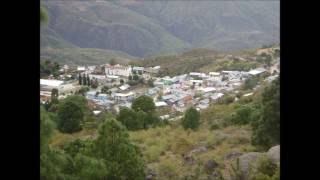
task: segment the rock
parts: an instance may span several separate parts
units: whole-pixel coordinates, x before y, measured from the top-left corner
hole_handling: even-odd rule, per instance
[[[256,167],[259,157],[260,157],[264,154],[263,153],[255,152],[251,152],[244,154],[239,157],[239,165],[241,170],[244,174],[245,177],[248,177],[249,171],[250,166]]]
[[[147,175],[145,179],[146,180],[151,180],[155,179],[156,175],[156,174],[152,169],[148,169],[147,171]]]
[[[208,180],[219,180],[223,179],[222,176],[222,175],[219,171],[215,170],[214,170],[212,174],[208,177]]]
[[[280,163],[280,145],[276,145],[278,146],[275,146],[269,149],[267,153],[266,153],[268,158],[274,163],[279,165]]]
[[[194,165],[196,162],[196,160],[190,155],[183,155],[184,162],[189,165]]]
[[[225,160],[230,160],[238,157],[242,155],[244,153],[238,152],[229,152],[231,153],[227,153],[224,157]]]
[[[213,172],[215,169],[216,168],[217,168],[219,164],[215,161],[213,160],[209,160],[205,163],[204,167],[205,171],[209,173]]]
[[[208,150],[205,146],[201,146],[201,147],[194,149],[190,152],[190,156],[191,155],[195,153],[200,153],[208,151]]]

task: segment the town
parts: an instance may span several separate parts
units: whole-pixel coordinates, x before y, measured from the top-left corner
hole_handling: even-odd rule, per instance
[[[62,99],[70,95],[77,93],[84,95],[87,99],[91,108],[96,115],[106,110],[116,113],[118,113],[121,107],[131,107],[132,100],[142,95],[146,95],[152,97],[157,108],[168,108],[170,113],[166,114],[162,114],[161,119],[173,120],[177,114],[181,114],[187,109],[192,106],[199,110],[207,108],[209,105],[217,102],[226,95],[230,93],[238,93],[238,90],[248,78],[255,77],[268,73],[267,77],[265,77],[265,81],[271,81],[275,79],[279,76],[279,65],[280,59],[277,59],[275,65],[268,67],[261,67],[247,71],[225,71],[204,73],[200,72],[192,72],[172,77],[167,76],[158,78],[157,74],[161,68],[160,66],[148,67],[143,67],[127,65],[113,64],[105,64],[97,66],[71,66],[65,65],[61,67],[59,76],[55,78],[51,75],[45,79],[40,79],[40,103],[49,103],[53,89],[57,90],[59,94],[57,99]],[[252,91],[241,96],[249,96],[253,94]],[[235,97],[235,102],[239,97]]]

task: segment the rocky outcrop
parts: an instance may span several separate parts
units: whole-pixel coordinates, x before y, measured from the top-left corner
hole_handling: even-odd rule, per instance
[[[205,164],[204,166],[204,170],[209,174],[214,172],[214,171],[219,165],[216,161],[212,160],[208,160]]]
[[[224,157],[224,160],[231,160],[236,158],[242,155],[244,153],[238,152],[229,152],[231,153],[227,153]]]
[[[267,153],[266,153],[268,158],[271,160],[272,160],[272,162],[279,165],[280,163],[280,145],[276,145],[278,146],[275,146],[269,149]]]
[[[246,178],[249,175],[249,171],[250,167],[251,166],[255,167],[257,164],[259,157],[260,157],[264,154],[263,153],[255,152],[250,152],[240,156],[239,159],[239,163],[240,169],[243,173]]]

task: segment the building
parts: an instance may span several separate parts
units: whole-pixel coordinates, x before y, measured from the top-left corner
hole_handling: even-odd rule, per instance
[[[249,74],[254,76],[257,75],[262,74],[260,73],[266,72],[266,69],[262,68],[256,68],[258,69],[251,70],[248,72]]]
[[[136,72],[137,73],[142,74],[143,73],[145,68],[143,67],[134,66],[132,69],[132,71]]]
[[[105,66],[105,73],[106,75],[123,76],[128,77],[130,74],[131,76],[132,70],[131,66],[123,66],[118,64],[113,66],[108,64],[106,65]]]
[[[130,87],[130,85],[126,84],[123,85],[118,88],[123,91],[128,90]]]
[[[134,93],[133,92],[129,92],[125,94],[123,93],[114,93],[111,95],[115,100],[120,101],[129,101],[133,100],[134,96]]]
[[[159,102],[155,102],[155,106],[158,107],[168,106],[168,104],[166,102],[162,101],[157,101]]]
[[[224,94],[222,93],[214,93],[210,98],[211,100],[216,101],[220,99],[220,98],[224,96]]]

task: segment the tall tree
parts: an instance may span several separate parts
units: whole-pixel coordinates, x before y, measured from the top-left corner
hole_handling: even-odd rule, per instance
[[[267,149],[274,145],[280,144],[280,79],[278,78],[273,81],[271,85],[264,90],[262,94],[262,101],[260,118],[252,123],[253,131],[253,135],[252,140],[253,144],[264,149]]]
[[[152,98],[148,96],[144,95],[143,95],[139,97],[134,100],[132,104],[132,109],[134,109],[137,113],[140,109],[141,110],[146,113],[150,113],[154,112],[155,108],[155,104]]]
[[[78,76],[79,84],[80,85],[82,85],[82,77],[80,73],[79,74],[79,78]]]
[[[82,84],[86,86],[87,84],[87,79],[84,73],[82,79]]]
[[[57,101],[58,99],[59,94],[58,89],[54,88],[53,88],[51,92],[51,101],[54,102],[52,101]]]
[[[87,75],[87,85],[90,86],[91,84],[90,78],[88,74]]]
[[[141,180],[145,178],[144,167],[144,163],[141,157],[141,154],[138,148],[130,142],[128,133],[125,127],[118,121],[114,119],[107,119],[102,125],[99,129],[99,136],[95,142],[96,146],[96,157],[103,159],[106,165],[108,174],[106,179],[126,179]]]
[[[57,113],[58,118],[58,122],[57,127],[61,132],[66,133],[71,133],[76,132],[82,129],[81,127],[81,123],[83,120],[84,114],[80,106],[75,103],[71,101],[63,101],[59,107]]]
[[[117,117],[117,121],[118,119],[123,125],[127,127],[128,130],[135,130],[142,129],[143,127],[143,123],[144,123],[143,119],[138,119],[137,116],[136,112],[128,108],[121,108],[121,109]]]
[[[198,128],[200,124],[200,112],[198,112],[195,108],[191,107],[192,108],[187,109],[184,116],[182,120],[182,124],[185,129],[192,129],[194,130]]]

